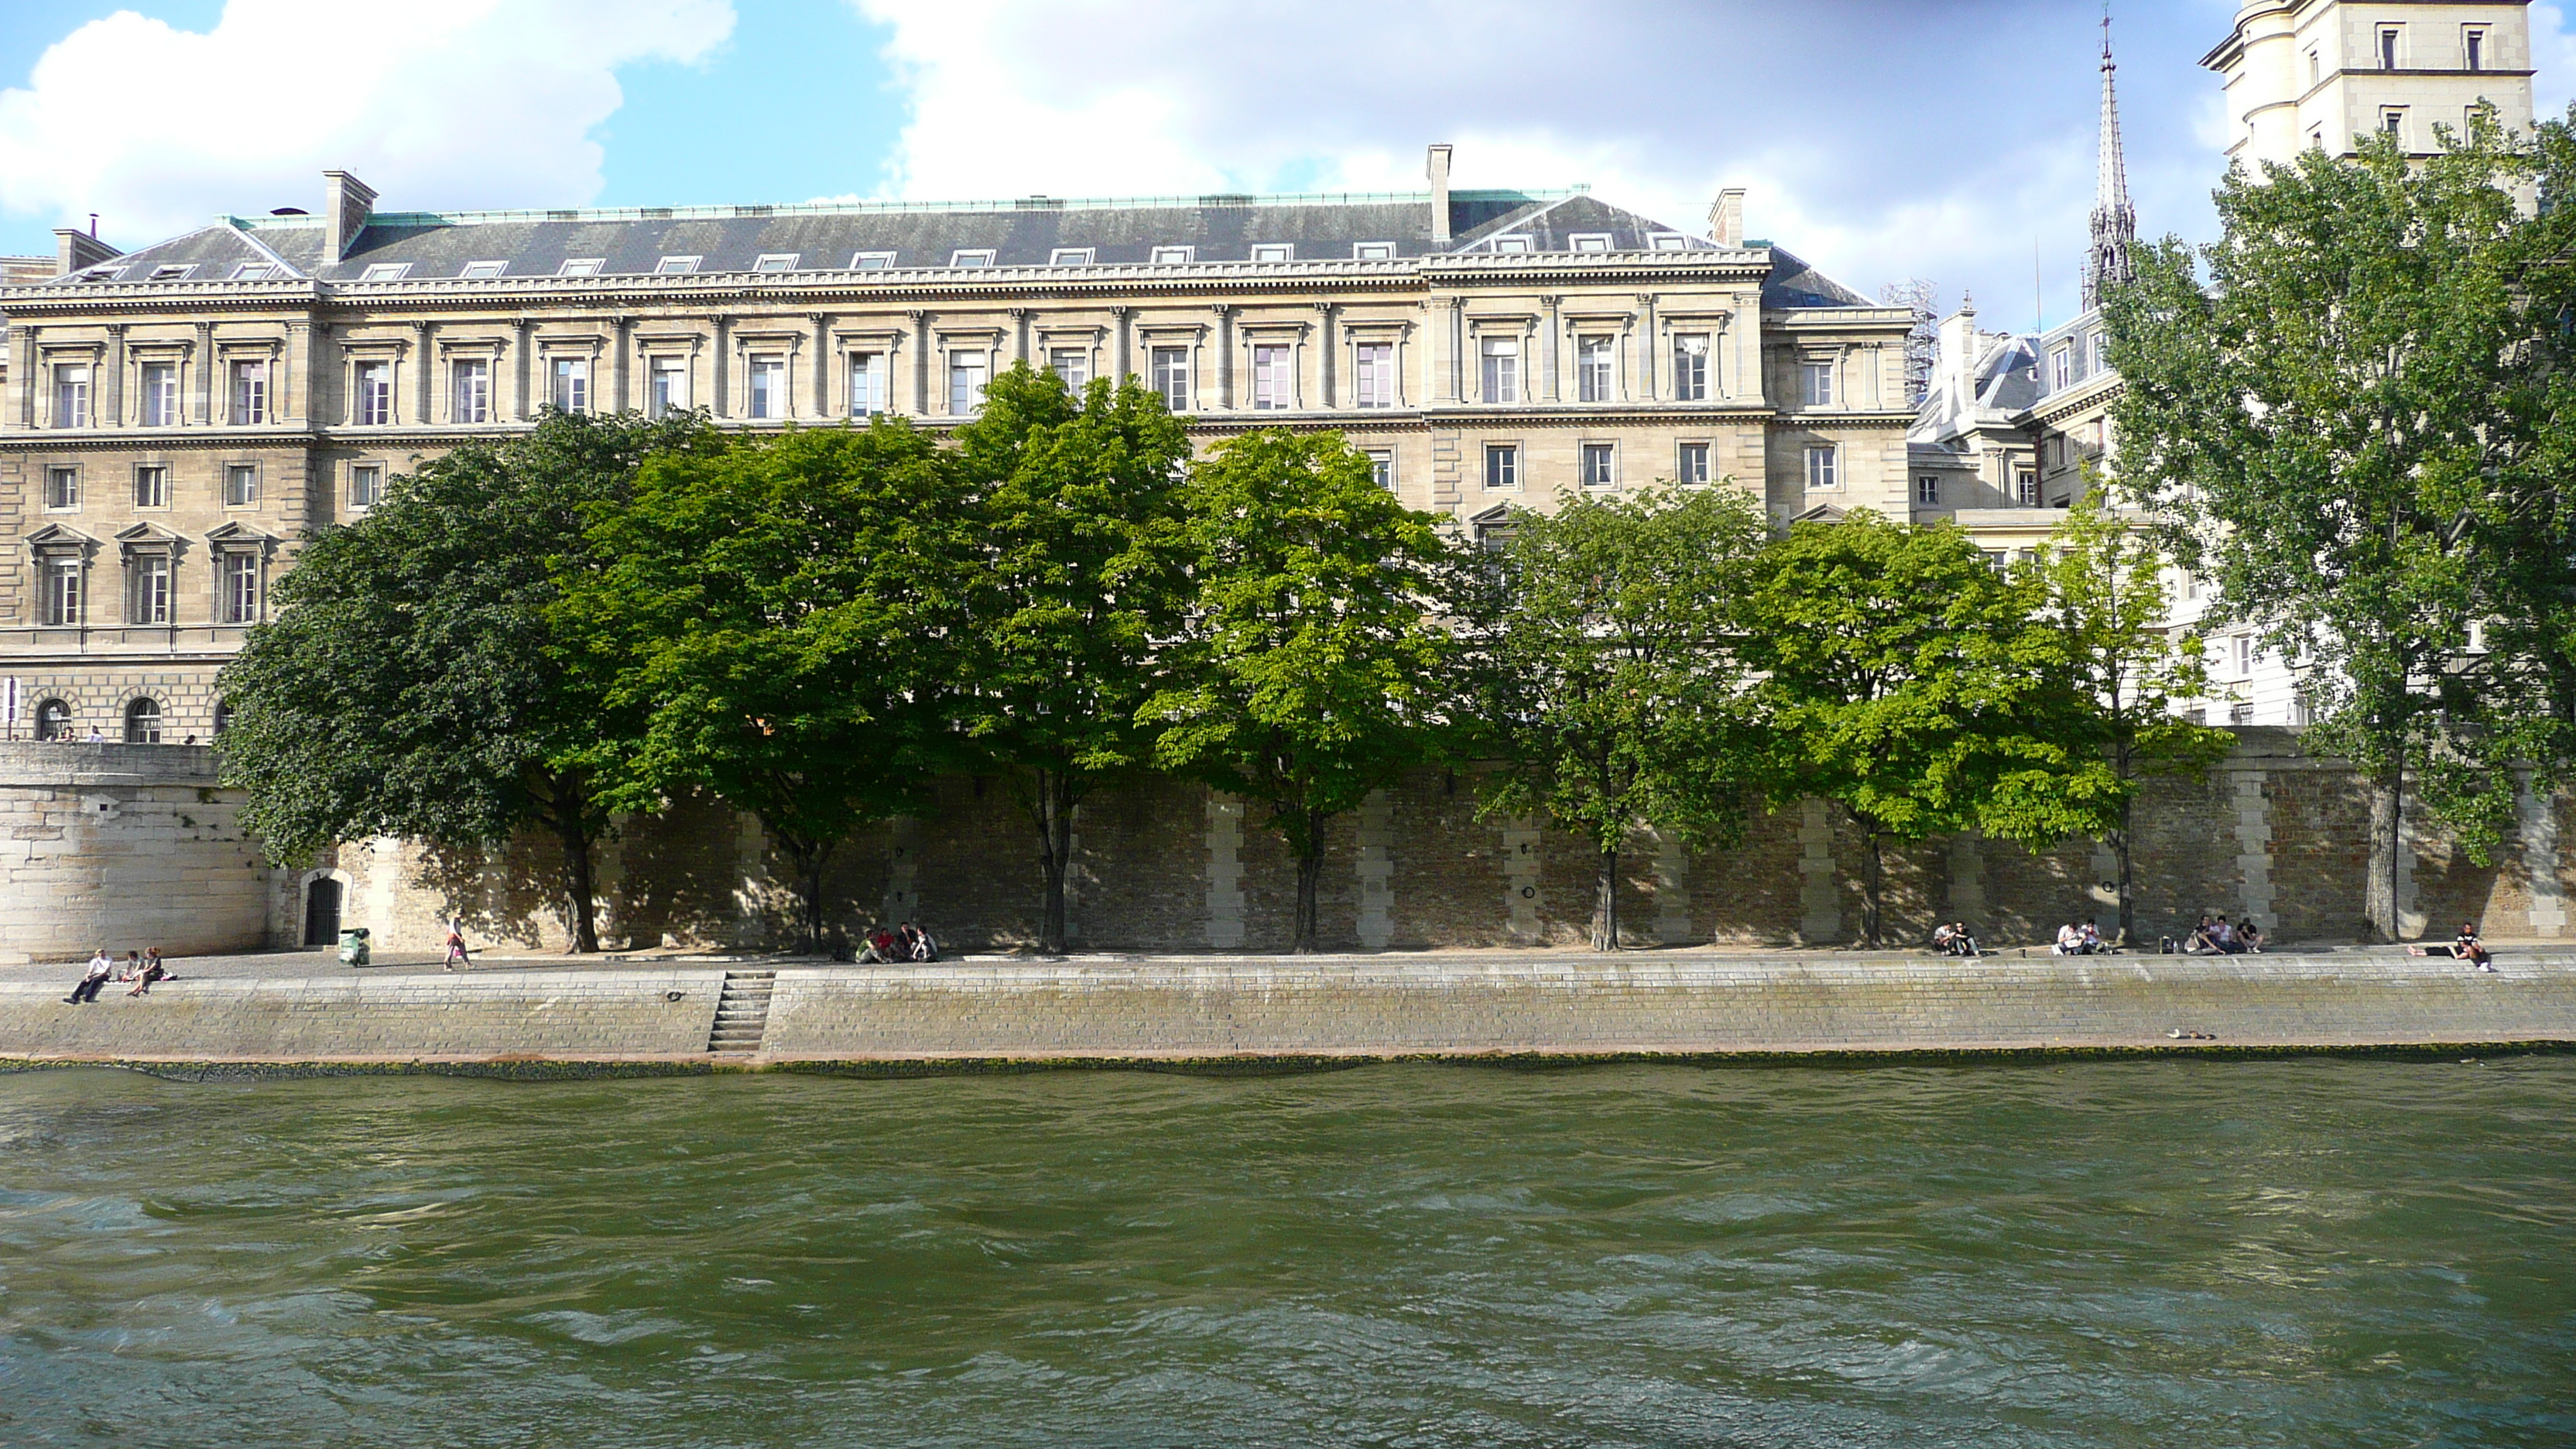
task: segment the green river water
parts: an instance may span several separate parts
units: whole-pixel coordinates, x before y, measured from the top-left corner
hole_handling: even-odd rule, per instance
[[[1417,1064],[1243,1080],[1106,1071],[882,1082],[775,1075],[537,1085],[404,1077],[183,1085],[98,1069],[0,1075],[0,1445],[1124,1445],[2371,1446],[2576,1445],[2576,1057],[2523,1057],[2483,1063],[2360,1061],[2082,1063],[1854,1070],[1616,1066],[1539,1072]]]

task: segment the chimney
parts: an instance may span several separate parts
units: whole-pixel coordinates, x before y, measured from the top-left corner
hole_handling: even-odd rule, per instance
[[[67,276],[122,255],[116,249],[101,242],[94,235],[75,228],[57,228],[54,233],[57,237],[56,276]]]
[[[1721,247],[1734,248],[1742,246],[1744,225],[1743,204],[1746,193],[1744,188],[1729,188],[1721,191],[1709,212],[1710,239]]]
[[[1432,238],[1435,245],[1446,247],[1452,239],[1449,179],[1453,149],[1450,144],[1434,144],[1428,150],[1428,174],[1432,187],[1431,212]]]
[[[1964,294],[1960,310],[1940,323],[1938,335],[1938,367],[1940,389],[1949,395],[1954,405],[1974,403],[1973,377],[1983,341],[1971,295]]]
[[[346,171],[331,170],[323,173],[326,179],[324,261],[334,263],[344,260],[349,249],[368,223],[377,193]]]

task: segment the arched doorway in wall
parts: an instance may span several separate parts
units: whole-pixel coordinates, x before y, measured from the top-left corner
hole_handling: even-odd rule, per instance
[[[304,944],[308,946],[328,946],[336,943],[341,926],[343,887],[339,880],[321,875],[308,883],[305,913]]]
[[[35,714],[35,739],[48,742],[68,735],[71,721],[71,709],[66,701],[56,698],[42,701],[37,707]]]
[[[160,744],[162,736],[162,714],[160,704],[154,699],[145,697],[135,699],[126,706],[124,722],[124,742],[130,744]]]

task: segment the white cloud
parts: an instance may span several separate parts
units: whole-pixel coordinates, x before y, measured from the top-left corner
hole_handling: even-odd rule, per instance
[[[320,210],[321,169],[348,169],[379,190],[388,209],[580,205],[601,189],[601,149],[587,134],[621,104],[616,67],[644,60],[696,61],[725,41],[735,21],[727,0],[231,0],[213,29],[200,35],[125,10],[81,27],[43,53],[25,87],[0,92],[0,209],[70,221],[96,210],[108,240],[132,247],[184,230],[219,212],[282,206]]]
[[[2539,2],[2528,9],[2534,63],[2535,113],[2539,119],[2565,118],[2571,101],[2576,99],[2576,34],[2571,34],[2565,5]]]
[[[1421,190],[1424,145],[1457,144],[1455,185],[1546,188],[1587,181],[1603,197],[1697,233],[1720,187],[1749,187],[1747,226],[1865,291],[1914,274],[2029,297],[2033,236],[2044,236],[2052,300],[2070,292],[2093,191],[2095,73],[2087,18],[2046,0],[1814,0],[1795,6],[1752,0],[1591,0],[1575,6],[1556,0],[1305,0],[1295,5],[1169,0],[1146,9],[1110,0],[848,0],[865,19],[888,28],[887,54],[913,108],[884,177],[886,194],[919,199],[1254,190]],[[2197,58],[2213,0],[2159,21]],[[2215,156],[2200,158],[2177,213],[2219,173]],[[2162,129],[2189,144],[2193,113]]]

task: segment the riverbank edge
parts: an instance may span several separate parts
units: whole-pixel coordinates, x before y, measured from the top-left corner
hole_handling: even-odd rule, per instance
[[[526,1082],[555,1082],[761,1075],[791,1075],[883,1080],[1034,1074],[1071,1071],[1121,1071],[1224,1078],[1303,1075],[1394,1064],[1430,1064],[1526,1071],[1568,1070],[1628,1064],[1759,1069],[2013,1066],[2057,1062],[2273,1061],[2312,1058],[2426,1061],[2576,1054],[2576,1039],[2546,1038],[2509,1041],[2089,1044],[1862,1049],[1814,1048],[1717,1050],[1491,1051],[1181,1056],[1137,1054],[781,1060],[740,1058],[587,1059],[578,1057],[275,1061],[105,1057],[0,1057],[0,1075],[91,1068],[123,1070],[170,1081],[208,1083],[318,1078],[427,1076]]]

